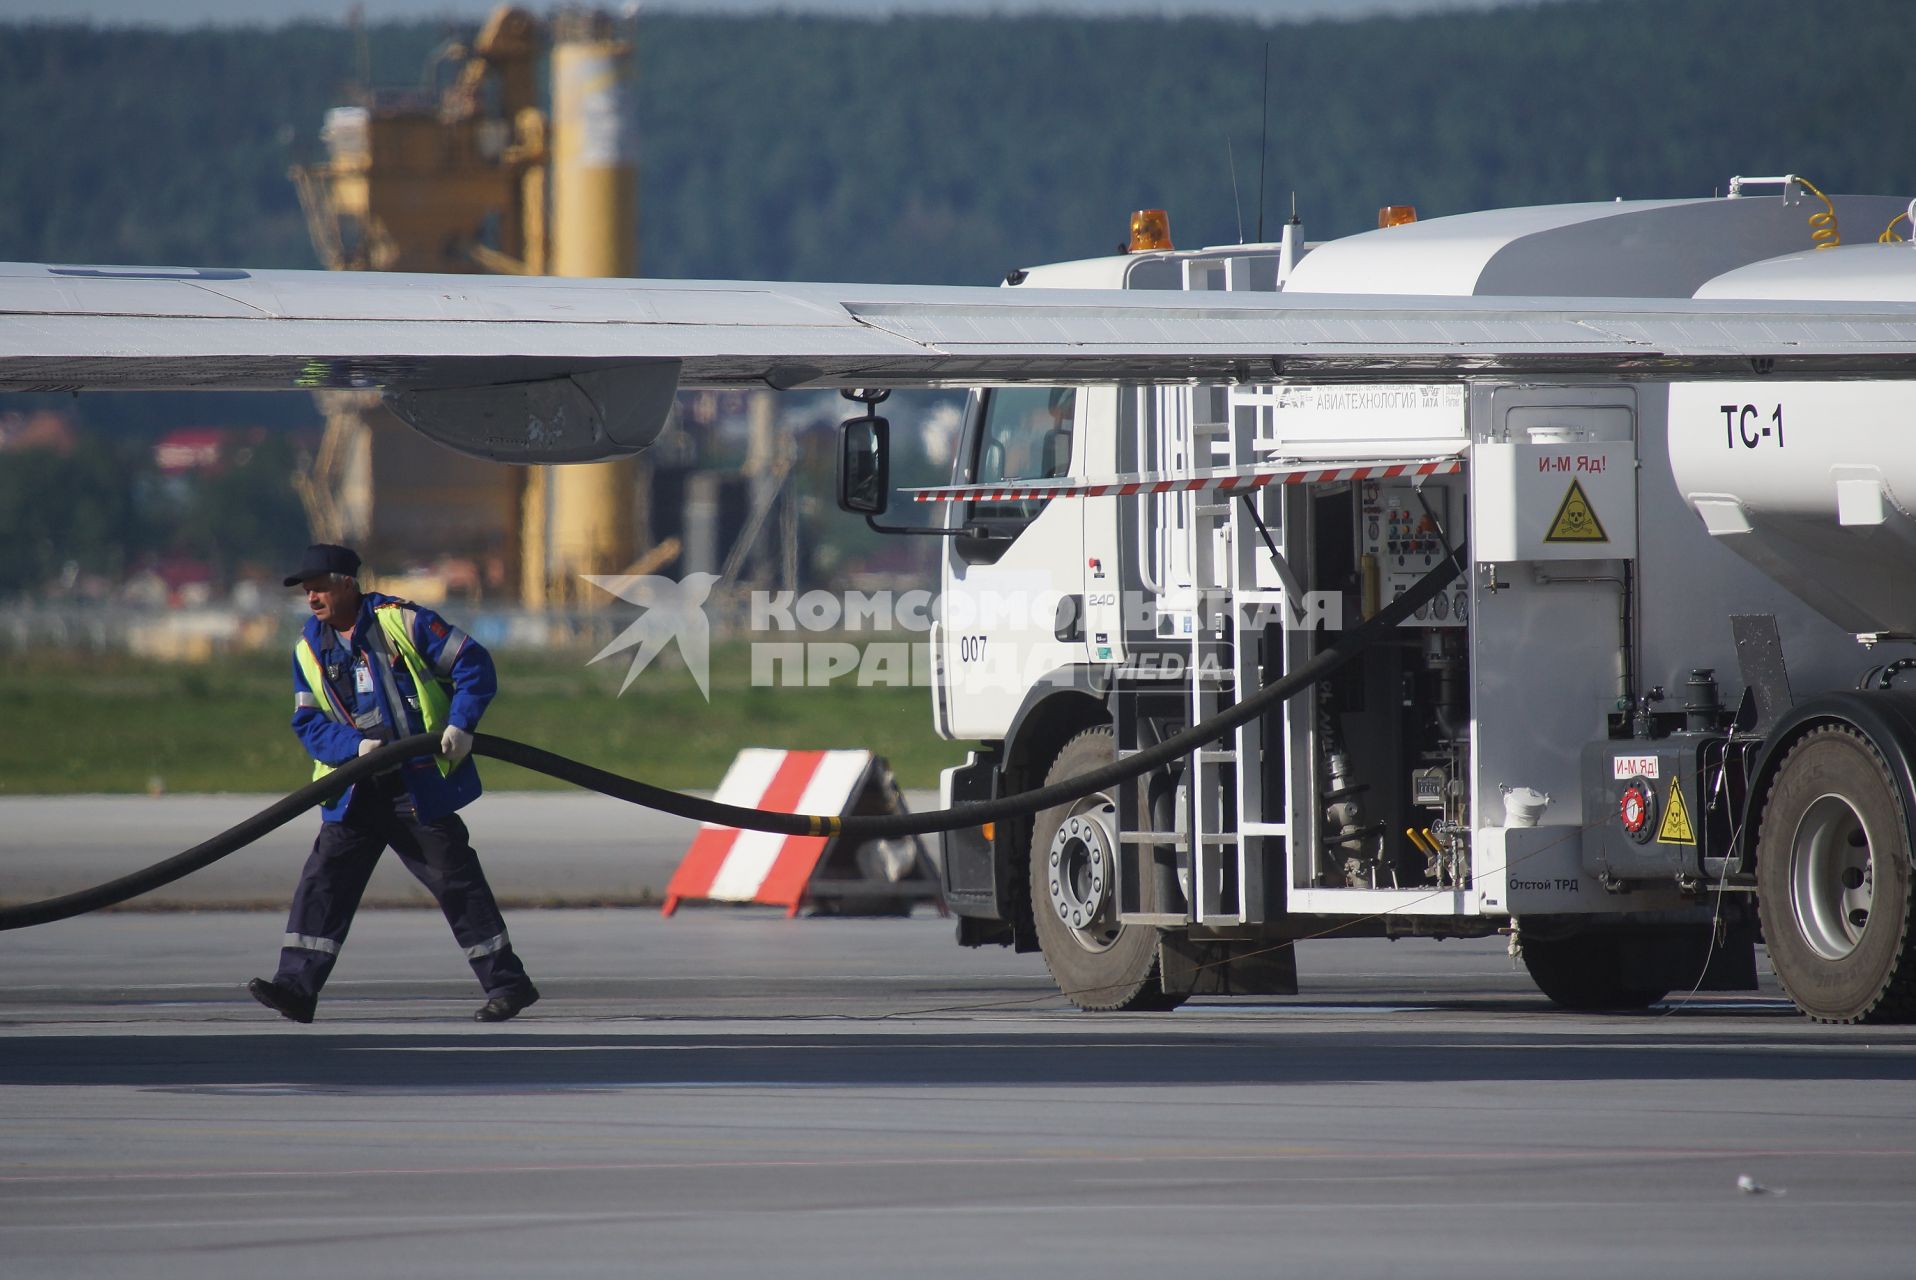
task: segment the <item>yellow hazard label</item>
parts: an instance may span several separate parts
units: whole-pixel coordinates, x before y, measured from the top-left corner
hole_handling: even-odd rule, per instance
[[[1574,478],[1543,540],[1550,543],[1575,542],[1605,542],[1610,541],[1595,511],[1578,481]]]
[[[1688,845],[1698,844],[1679,782],[1673,776],[1664,815],[1656,836],[1656,842]]]

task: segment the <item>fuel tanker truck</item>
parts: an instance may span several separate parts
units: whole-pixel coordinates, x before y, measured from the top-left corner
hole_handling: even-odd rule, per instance
[[[1275,243],[1176,251],[1161,214],[1138,214],[1130,253],[1010,272],[1002,288],[568,279],[0,264],[0,390],[376,388],[413,429],[470,455],[527,466],[603,460],[648,448],[684,387],[860,388],[973,385],[951,484],[912,495],[934,506],[942,578],[931,648],[936,728],[976,748],[942,778],[945,814],[941,870],[963,943],[1041,951],[1061,989],[1087,1009],[1164,1008],[1193,994],[1295,991],[1297,943],[1332,935],[1470,937],[1503,933],[1548,998],[1571,1009],[1643,1008],[1676,993],[1754,987],[1759,940],[1788,996],[1810,1017],[1843,1023],[1916,1016],[1911,857],[1916,791],[1916,265],[1907,197],[1834,196],[1793,175],[1732,181],[1726,197],[1506,209],[1424,220],[1392,206],[1376,230],[1311,246],[1294,220]],[[886,423],[870,411],[843,426],[839,503],[876,524],[890,502]]]
[[[936,728],[979,746],[942,778],[947,803],[1010,795],[1151,751],[1289,678],[1300,688],[1131,780],[1023,819],[946,832],[941,863],[962,943],[1040,950],[1061,990],[1086,1009],[1168,1008],[1195,993],[1295,992],[1295,943],[1331,935],[1448,938],[1504,934],[1545,996],[1571,1010],[1647,1008],[1674,993],[1755,988],[1759,941],[1791,1001],[1818,1021],[1896,1021],[1916,1016],[1912,857],[1916,833],[1916,384],[1893,377],[1819,381],[1754,358],[1726,377],[1665,381],[1646,368],[1349,382],[1324,365],[1290,378],[1281,361],[1183,385],[998,386],[971,394],[952,485],[911,495],[944,511],[941,611],[933,631]],[[1794,177],[1734,181],[1729,198],[1580,204],[1425,219],[1387,209],[1378,230],[1308,247],[1294,223],[1277,243],[1177,252],[1152,213],[1131,253],[1011,272],[1007,288],[1477,297],[1748,300],[1710,312],[1727,344],[1759,349],[1770,302],[1916,301],[1906,198],[1833,197]],[[846,464],[869,475],[870,436],[850,432]],[[1415,610],[1383,629],[1367,622],[1414,590]],[[1317,658],[1362,637],[1325,675]]]

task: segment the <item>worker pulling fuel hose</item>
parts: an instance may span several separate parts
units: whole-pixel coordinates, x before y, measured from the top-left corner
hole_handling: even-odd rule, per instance
[[[1457,548],[1407,591],[1292,671],[1218,715],[1121,760],[1052,785],[992,800],[968,802],[926,813],[843,817],[778,813],[724,804],[623,777],[529,745],[483,733],[474,735],[473,753],[527,768],[627,802],[704,823],[783,835],[840,836],[864,840],[927,834],[1023,816],[1121,784],[1186,755],[1323,680],[1436,597],[1458,575],[1463,548]],[[122,878],[84,890],[36,902],[0,908],[0,931],[49,923],[113,906],[186,876],[250,844],[360,780],[412,756],[433,754],[440,744],[437,734],[420,734],[390,742],[294,792],[241,823],[195,847]]]

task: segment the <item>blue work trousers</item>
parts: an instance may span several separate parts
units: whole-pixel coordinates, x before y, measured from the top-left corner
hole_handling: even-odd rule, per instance
[[[530,987],[530,979],[510,944],[504,922],[462,820],[456,814],[421,823],[403,786],[394,775],[361,782],[341,820],[323,823],[293,898],[276,982],[302,994],[316,997],[333,969],[378,858],[389,845],[436,900],[488,997]]]

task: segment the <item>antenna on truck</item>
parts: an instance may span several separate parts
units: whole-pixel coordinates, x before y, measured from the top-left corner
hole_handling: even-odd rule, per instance
[[[1228,132],[1226,136],[1227,150],[1227,158],[1233,190],[1233,199],[1237,230],[1237,243],[1241,245],[1244,241],[1243,223],[1241,201],[1235,169],[1234,150]]]
[[[1271,46],[1268,40],[1264,44],[1263,81],[1261,104],[1260,154],[1257,242],[1264,243],[1264,220],[1265,166],[1267,155],[1270,52]]]

